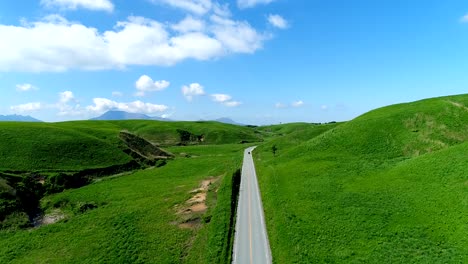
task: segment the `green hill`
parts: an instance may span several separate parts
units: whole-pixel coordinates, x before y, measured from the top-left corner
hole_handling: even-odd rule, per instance
[[[93,168],[103,168],[115,165],[122,165],[134,160],[124,151],[127,147],[119,137],[120,131],[127,131],[137,135],[157,145],[168,146],[179,144],[226,144],[259,141],[260,137],[250,128],[231,125],[214,122],[170,122],[134,120],[130,121],[81,121],[57,123],[24,123],[4,122],[0,123],[0,171],[76,171]],[[185,134],[186,138],[180,136]]]
[[[2,138],[0,145],[0,170],[26,171],[47,170],[79,170],[87,168],[106,167],[117,164],[123,164],[128,162],[132,159],[119,148],[121,145],[118,138],[118,129],[111,132],[97,134],[103,130],[99,128],[91,133],[82,129],[76,129],[59,124],[35,123],[0,123],[0,138]]]
[[[256,161],[273,257],[277,263],[359,263],[459,263],[468,261],[468,240],[464,235],[468,229],[467,215],[468,179],[468,95],[437,98],[390,106],[372,111],[320,134],[312,134],[304,143],[290,144],[290,136],[286,135],[256,149]],[[274,158],[271,148],[274,143],[278,146],[278,154]]]

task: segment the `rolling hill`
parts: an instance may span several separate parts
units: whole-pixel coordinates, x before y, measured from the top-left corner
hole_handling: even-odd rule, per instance
[[[224,263],[230,260],[232,228],[235,207],[233,187],[239,177],[237,172],[245,145],[240,143],[261,141],[262,137],[254,129],[215,122],[167,122],[147,120],[101,121],[92,120],[55,123],[30,123],[0,122],[0,232],[0,263],[33,263],[42,262],[53,263],[76,262],[149,263]],[[203,185],[203,193],[196,193],[196,204],[187,204],[195,189],[199,191]],[[39,226],[49,221],[59,221],[55,224]],[[200,195],[204,195],[204,199],[199,201]]]
[[[301,132],[291,132],[258,148],[256,160],[273,257],[277,263],[327,263],[463,263],[468,261],[468,241],[464,235],[468,229],[467,214],[468,204],[464,202],[468,196],[467,182],[468,178],[468,94],[430,99],[380,108],[328,130],[324,129],[315,134],[306,129]],[[300,133],[306,140],[290,145],[291,137],[301,137],[293,133]],[[272,153],[272,145],[279,146],[276,158]]]

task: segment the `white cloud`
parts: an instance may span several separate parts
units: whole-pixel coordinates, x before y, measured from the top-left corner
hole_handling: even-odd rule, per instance
[[[276,108],[280,109],[287,108],[287,105],[286,105],[282,103],[276,103],[275,105],[275,109]]]
[[[242,104],[241,102],[237,101],[227,101],[229,102],[224,102],[223,104],[228,107],[236,107]]]
[[[210,16],[209,25],[202,26],[199,22],[184,20],[175,25],[176,33],[172,33],[167,29],[171,25],[166,25],[154,20],[138,17],[130,17],[125,21],[118,22],[112,30],[100,32],[95,28],[86,26],[76,22],[70,22],[58,15],[51,15],[40,21],[29,23],[25,22],[22,26],[0,25],[0,34],[2,38],[0,45],[0,71],[30,71],[34,72],[55,71],[65,71],[70,69],[95,70],[122,68],[132,65],[147,65],[170,66],[187,59],[206,60],[214,59],[234,53],[253,53],[262,47],[264,42],[269,38],[266,34],[260,33],[248,23],[244,21],[238,21],[216,15]]]
[[[136,96],[144,96],[146,92],[161,91],[169,87],[170,83],[170,82],[164,80],[158,81],[153,81],[153,79],[146,75],[143,75],[136,81],[135,86],[137,90]]]
[[[44,106],[39,102],[32,102],[30,103],[23,104],[12,106],[10,108],[11,110],[16,113],[23,113],[37,111],[43,108]]]
[[[119,91],[113,91],[112,94],[113,97],[122,97],[123,95],[123,93]]]
[[[268,17],[268,22],[275,27],[282,29],[286,29],[288,27],[288,23],[282,16],[278,15],[276,15],[270,14]]]
[[[206,94],[205,93],[203,86],[197,83],[193,83],[189,85],[184,85],[182,88],[182,92],[184,96],[188,101],[192,101],[194,96],[198,96]]]
[[[209,11],[210,11],[213,5],[212,1],[210,0],[152,0],[152,2],[157,3],[161,3],[166,4],[170,6],[194,13],[194,14],[201,15],[205,14]]]
[[[274,1],[275,0],[237,0],[237,3],[238,7],[242,9],[249,8],[253,7],[259,4],[268,4]]]
[[[214,3],[213,8],[213,13],[219,16],[224,17],[230,17],[232,14],[229,8],[229,4],[227,3],[224,4]]]
[[[226,94],[212,94],[211,96],[213,100],[213,101],[221,103],[223,103],[232,99],[232,97],[230,95]]]
[[[460,18],[460,22],[464,23],[468,23],[468,14],[464,15],[464,16]]]
[[[99,10],[111,12],[114,10],[114,6],[112,2],[108,0],[41,0],[41,5],[48,7],[56,7],[64,9],[75,10],[79,8],[87,9],[92,10]]]
[[[221,42],[227,51],[237,53],[253,53],[257,50],[262,48],[263,42],[269,38],[267,35],[258,33],[250,24],[244,21],[236,21],[226,18],[221,17],[216,15],[212,15],[210,19],[213,23],[211,28],[215,38]]]
[[[59,98],[58,102],[54,105],[48,107],[59,109],[58,115],[61,116],[77,116],[83,114],[83,110],[78,102],[75,97],[72,91],[65,91],[59,93]]]
[[[148,103],[145,103],[141,101],[127,102],[128,103],[114,101],[104,98],[94,98],[93,101],[94,105],[86,106],[86,110],[97,113],[102,113],[111,110],[118,110],[133,113],[155,114],[154,113],[166,111],[169,108],[165,105],[160,105]]]
[[[20,84],[16,85],[17,92],[18,91],[24,92],[26,91],[37,90],[39,89],[31,84],[24,83],[26,84]]]
[[[233,101],[231,96],[227,94],[211,94],[212,100],[215,102],[223,104],[224,106],[231,107],[236,107],[242,104],[241,102],[237,101]]]
[[[322,108],[320,109],[324,111],[328,110],[329,107],[327,105],[323,105],[319,108]]]
[[[295,107],[300,107],[304,105],[304,102],[301,100],[297,101],[296,101],[292,103],[292,106]]]
[[[202,20],[193,18],[192,16],[188,16],[182,20],[178,23],[171,26],[172,29],[179,32],[183,33],[192,32],[197,32],[204,31],[205,27],[205,22]]]
[[[63,103],[64,104],[74,100],[75,98],[73,92],[69,91],[67,91],[59,93],[59,103]]]

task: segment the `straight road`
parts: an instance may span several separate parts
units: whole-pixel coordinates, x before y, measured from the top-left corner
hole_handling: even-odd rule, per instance
[[[254,164],[252,157],[252,152],[256,147],[252,147],[244,150],[244,156],[241,179],[240,191],[237,212],[237,218],[235,236],[234,240],[233,263],[238,264],[255,264],[272,263],[271,253],[268,240],[264,218],[264,214]]]

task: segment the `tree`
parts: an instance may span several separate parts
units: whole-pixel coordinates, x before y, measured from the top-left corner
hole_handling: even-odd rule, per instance
[[[275,157],[276,155],[277,150],[278,150],[276,145],[273,145],[272,147],[272,151],[274,155]]]

